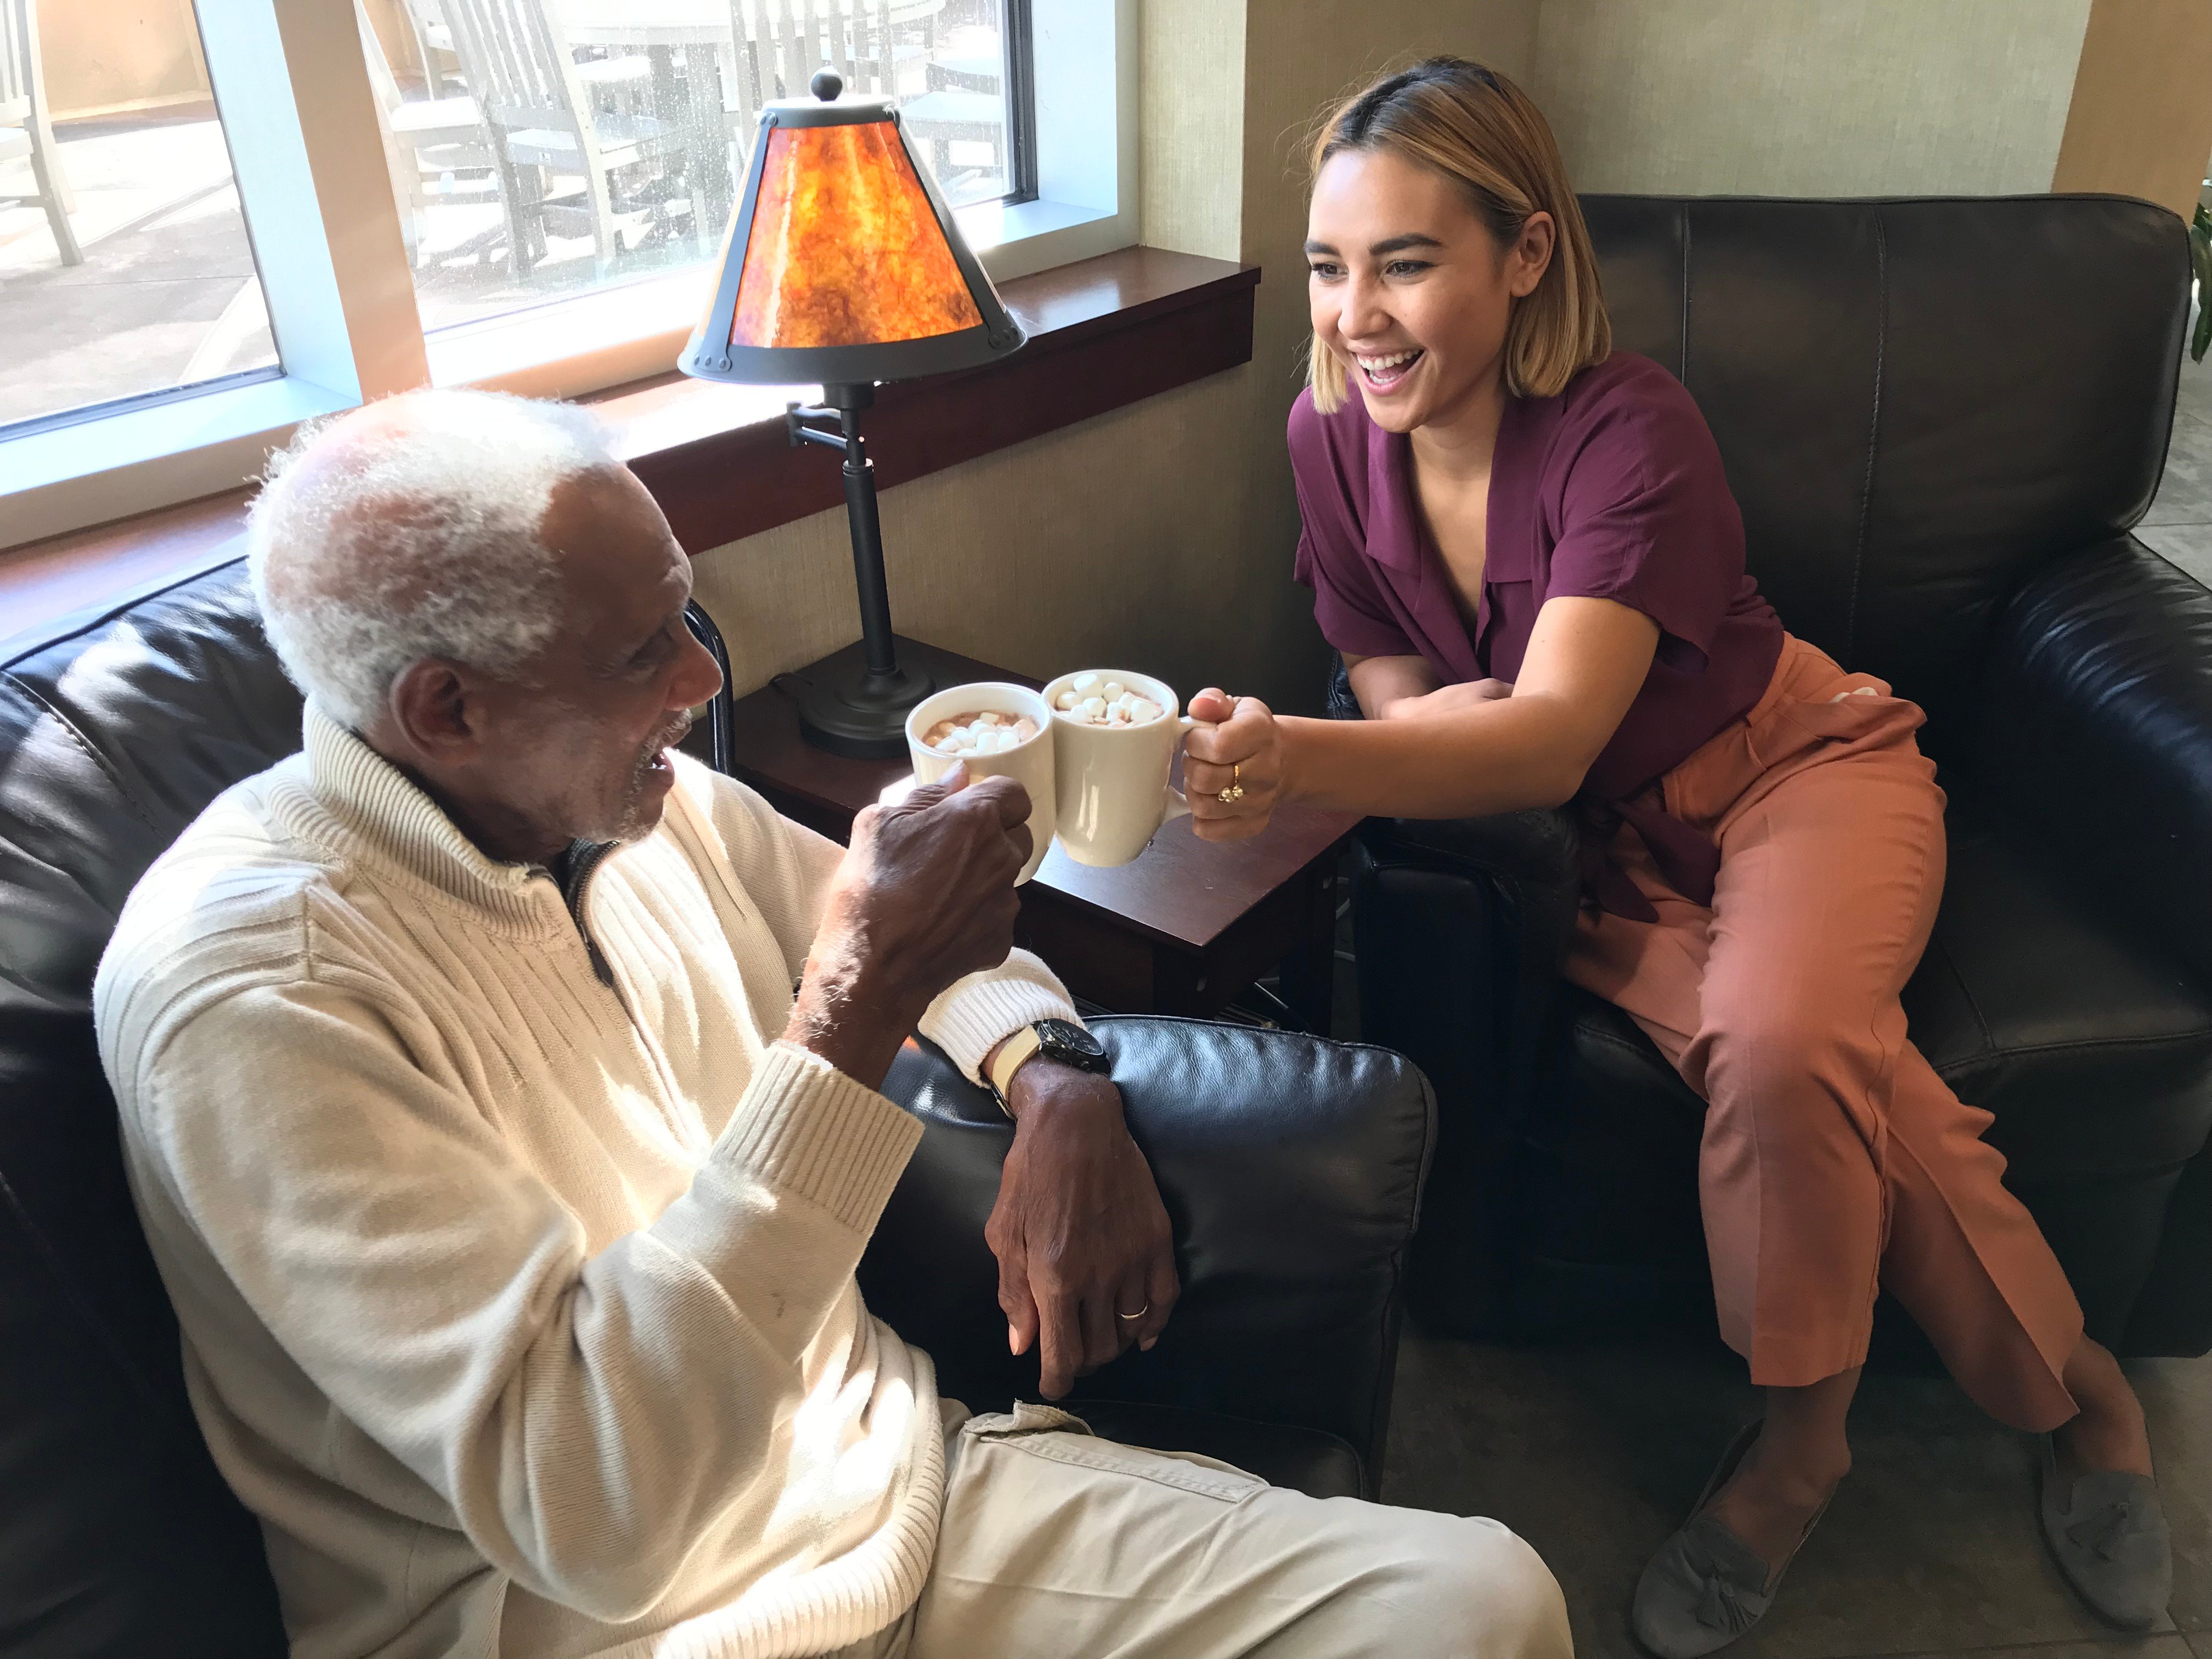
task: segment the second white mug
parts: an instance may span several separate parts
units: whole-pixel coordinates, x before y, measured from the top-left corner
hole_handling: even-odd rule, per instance
[[[1054,709],[1056,836],[1071,860],[1091,866],[1112,866],[1128,863],[1142,853],[1160,825],[1189,812],[1186,799],[1169,782],[1175,750],[1194,721],[1182,714],[1176,690],[1150,676],[1121,671],[1092,670],[1102,681],[1118,681],[1124,688],[1159,705],[1161,715],[1140,725],[1096,726],[1071,717],[1057,708],[1058,699],[1077,676],[1066,674],[1044,687],[1043,700]]]

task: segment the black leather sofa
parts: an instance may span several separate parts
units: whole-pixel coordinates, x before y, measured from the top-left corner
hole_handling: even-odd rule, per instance
[[[120,904],[143,870],[216,793],[298,747],[300,703],[265,645],[235,558],[0,648],[0,1654],[28,1659],[275,1659],[286,1647],[257,1528],[210,1462],[183,1395],[176,1326],[131,1208],[88,1007],[93,974]],[[1433,1102],[1424,1079],[1395,1054],[1302,1036],[1152,1018],[1102,1021],[1136,1136],[1154,1164],[1176,1231],[1185,1295],[1163,1341],[1084,1382],[1081,1407],[1101,1431],[1163,1448],[1205,1451],[1320,1496],[1375,1492],[1388,1416],[1401,1279],[1432,1138]],[[984,1409],[1036,1389],[1036,1364],[1007,1356],[993,1262],[981,1237],[1011,1131],[994,1106],[935,1053],[911,1045],[888,1085],[928,1127],[861,1270],[870,1304],[937,1358],[945,1392]]]
[[[2189,301],[2190,265],[2181,222],[2148,204],[2112,198],[1828,202],[1584,198],[1619,348],[1650,356],[1686,382],[1716,435],[1746,522],[1752,568],[1790,629],[1854,668],[1881,674],[1929,711],[1922,738],[1950,793],[1948,882],[1930,948],[1904,994],[1914,1040],[1963,1097],[1996,1115],[1989,1136],[2070,1274],[2094,1335],[2125,1355],[2201,1354],[2212,1342],[2212,593],[2130,537],[2162,474]],[[1713,1327],[1694,1173],[1703,1107],[1625,1015],[1557,978],[1577,906],[1575,826],[1563,813],[1535,812],[1457,823],[1375,822],[1365,827],[1354,900],[1364,1035],[1416,1059],[1438,1091],[1440,1145],[1413,1271],[1416,1316],[1457,1331],[1567,1336]],[[1892,1307],[1880,1323],[1877,1353],[1909,1361],[1918,1336]],[[1357,717],[1338,667],[1334,712]]]

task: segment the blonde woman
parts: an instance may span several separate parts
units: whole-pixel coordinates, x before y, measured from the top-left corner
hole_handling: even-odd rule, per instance
[[[1958,1100],[1911,1043],[1898,996],[1927,941],[1944,874],[1943,797],[1914,740],[1921,711],[1788,634],[1746,571],[1742,525],[1713,441],[1687,392],[1651,362],[1615,352],[1577,202],[1541,113],[1507,79],[1470,62],[1437,58],[1380,81],[1332,112],[1315,144],[1310,219],[1311,383],[1291,414],[1289,439],[1304,525],[1296,570],[1369,718],[1358,723],[1275,717],[1256,700],[1203,693],[1188,769],[1200,834],[1223,840],[1255,833],[1285,799],[1370,814],[1437,819],[1573,803],[1596,842],[1568,977],[1629,1012],[1707,1103],[1699,1188],[1722,1330],[1765,1391],[1765,1414],[1729,1449],[1695,1512],[1646,1567],[1635,1597],[1637,1635],[1665,1659],[1710,1653],[1752,1627],[1850,1464],[1844,1421],[1865,1356],[1878,1285],[1900,1297],[1973,1399],[2004,1423],[2045,1434],[2044,1531],[2063,1570],[2090,1603],[2120,1623],[2149,1625],[2168,1599],[2172,1557],[2141,1409],[2111,1353],[2088,1338],[2064,1274],[1981,1136],[1989,1115]]]

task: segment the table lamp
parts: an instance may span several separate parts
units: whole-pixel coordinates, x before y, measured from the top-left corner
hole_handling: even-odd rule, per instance
[[[1026,339],[967,246],[927,171],[915,163],[896,111],[886,100],[842,100],[842,79],[825,68],[811,82],[814,100],[771,103],[763,109],[742,196],[722,247],[712,302],[678,362],[684,373],[705,379],[768,385],[822,384],[824,407],[788,405],[785,422],[793,447],[811,443],[841,451],[863,639],[797,673],[801,730],[808,741],[840,755],[873,757],[905,754],[904,716],[937,686],[929,651],[909,641],[903,666],[892,631],[873,471],[859,427],[878,382],[976,367],[1010,355]]]

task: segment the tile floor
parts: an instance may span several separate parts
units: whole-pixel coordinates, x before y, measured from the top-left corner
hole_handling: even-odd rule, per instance
[[[1743,1659],[1857,1659],[1861,1656],[1973,1655],[1978,1659],[2212,1659],[2212,1358],[2140,1362],[2128,1367],[2147,1407],[2178,1553],[2170,1620],[2147,1636],[2109,1628],[2074,1598],[2044,1553],[2036,1517],[2033,1442],[1984,1418],[1946,1379],[1870,1375],[1853,1410],[1854,1472],[1791,1571],[1774,1612],[1729,1654]],[[1441,1340],[1409,1328],[1401,1357],[1384,1492],[1389,1502],[1498,1516],[1534,1544],[1563,1583],[1583,1659],[1624,1659],[1640,1653],[1629,1632],[1628,1604],[1644,1560],[1682,1519],[1732,1432],[1756,1410],[1741,1362],[1721,1350],[1645,1347],[1534,1348]],[[2136,536],[2208,586],[2212,586],[2212,354],[2202,366],[2184,362],[2179,410],[2161,489]],[[1352,1025],[1356,990],[1348,970],[1339,977],[1340,1026]]]

